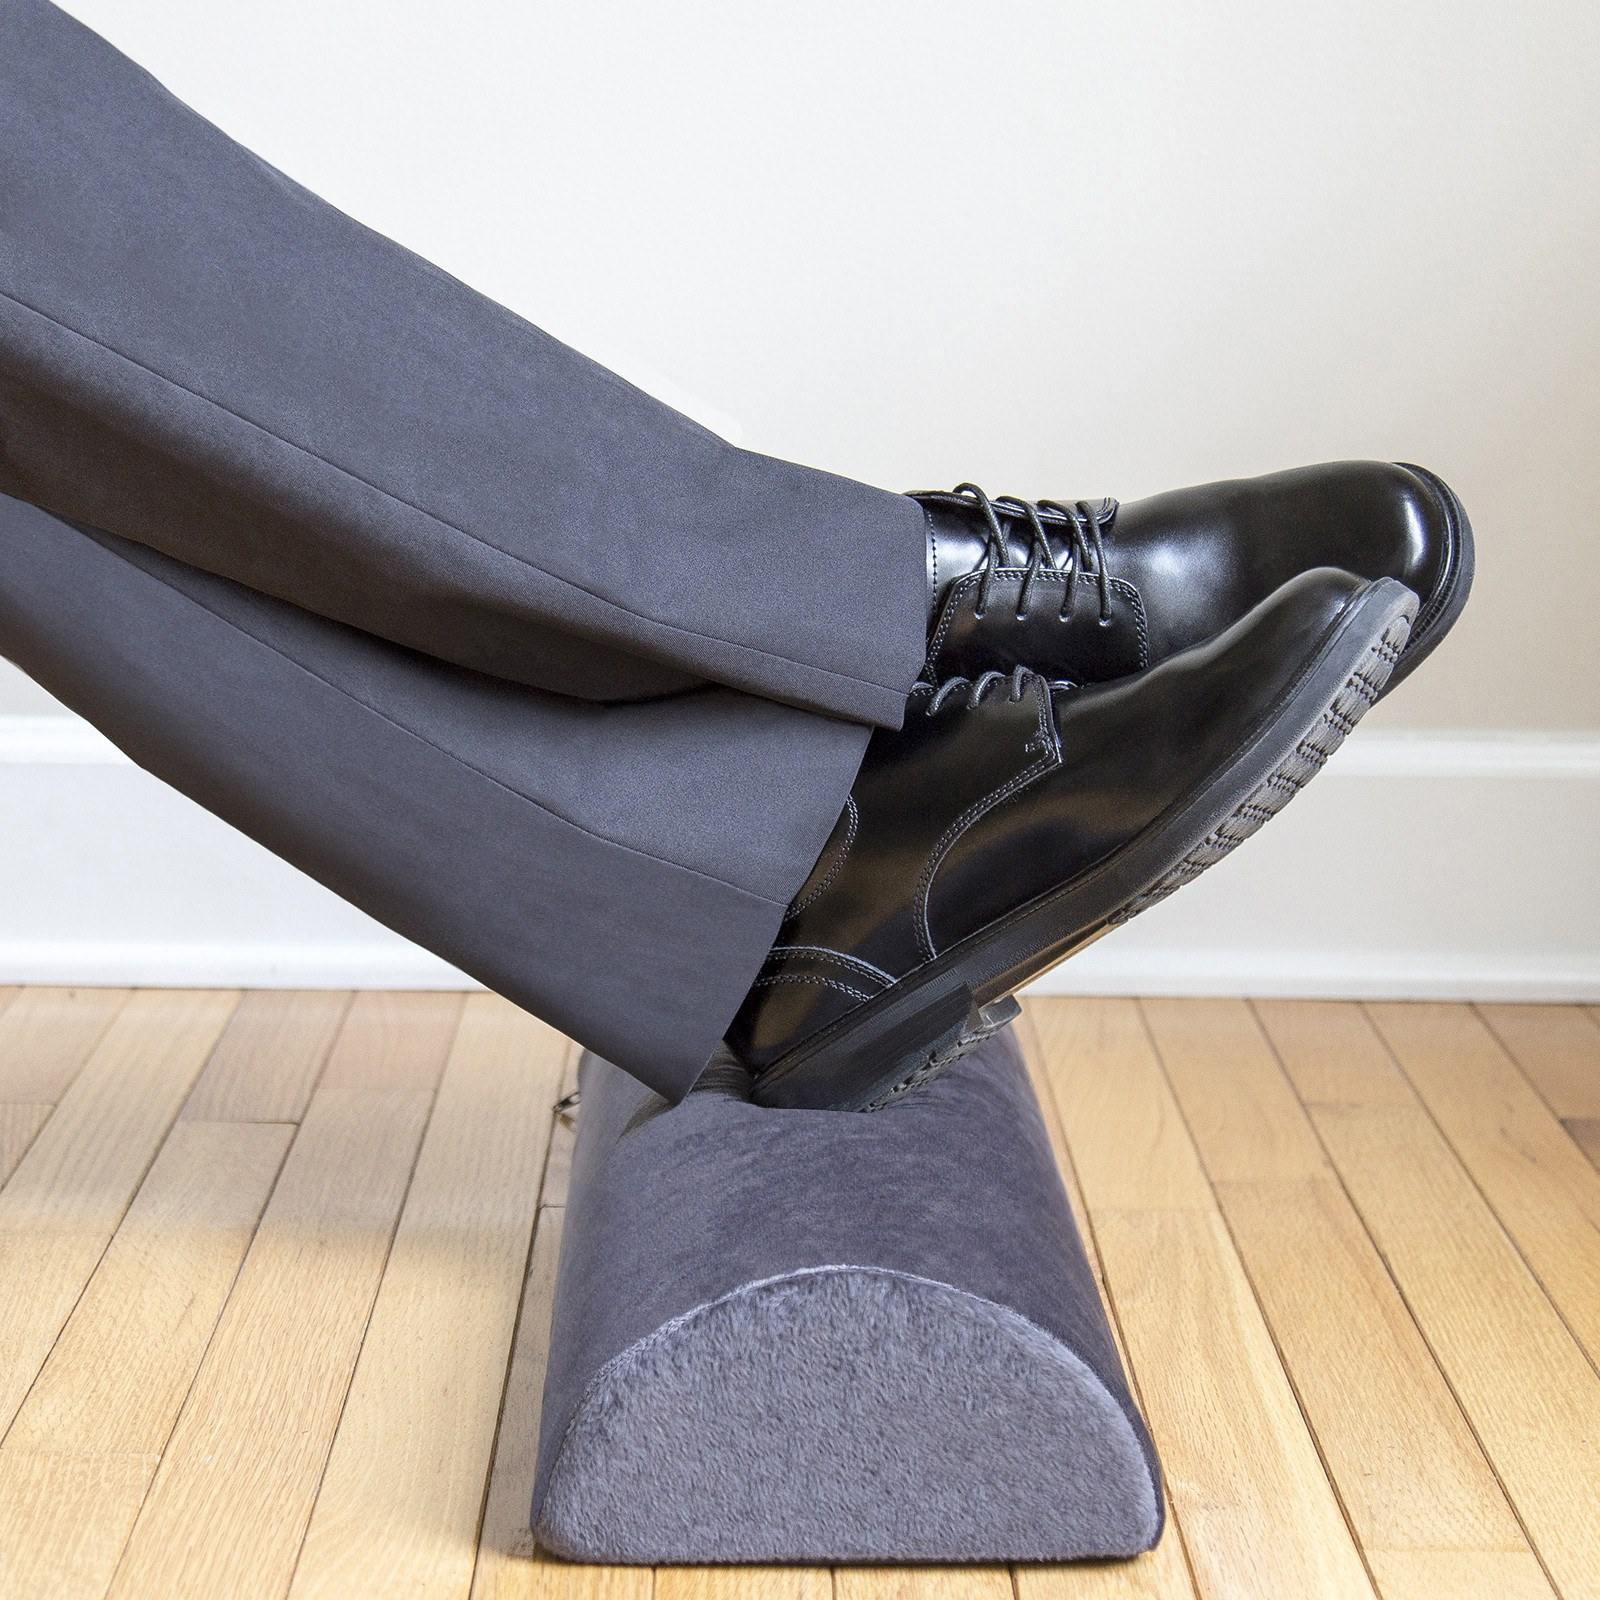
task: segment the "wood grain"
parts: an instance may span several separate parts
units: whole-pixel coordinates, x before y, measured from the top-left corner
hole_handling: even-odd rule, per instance
[[[104,1594],[294,1131],[284,1126],[178,1123],[157,1158],[0,1448],[0,1536],[7,1600],[67,1600]]]
[[[745,1566],[730,1568],[702,1567],[666,1567],[655,1570],[654,1600],[829,1600],[834,1591],[833,1577],[827,1568]],[[989,1592],[980,1585],[975,1595]],[[1009,1584],[1003,1594],[1009,1596]]]
[[[1162,1451],[1170,1494],[1179,1509],[1199,1591],[1203,1596],[1370,1596],[1373,1590],[1221,1217],[1198,1210],[1095,1212],[1101,1251]]]
[[[568,1564],[535,1549],[528,1526],[545,1355],[575,1120],[554,1116],[577,1052],[491,996],[181,995],[30,989],[0,994],[0,1396],[14,1420],[0,1445],[0,1597],[148,1596],[168,1600],[449,1596],[462,1600],[691,1600],[937,1597],[1098,1600],[1382,1595],[1383,1600],[1600,1600],[1600,1378],[1583,1345],[1600,1115],[1593,1099],[1597,1016],[1579,1007],[1388,1007],[1280,1002],[1031,1001],[1022,1028],[1047,1130],[1120,1351],[1165,1463],[1171,1512],[1161,1546],[1136,1562],[961,1568],[617,1568]]]
[[[840,1567],[835,1574],[835,1593],[839,1600],[1011,1600],[1013,1590],[1007,1569],[986,1567],[885,1567]]]
[[[1600,1118],[1568,1119],[1564,1124],[1568,1133],[1585,1153],[1593,1166],[1600,1170]]]
[[[1556,1005],[1480,1004],[1476,1009],[1558,1118],[1600,1119],[1600,1028],[1578,1007]]]
[[[487,1498],[471,1600],[650,1600],[653,1579],[649,1568],[588,1566],[565,1562],[539,1549],[530,1532],[529,1519],[536,1470],[543,1387],[563,1217],[560,1206],[541,1209],[518,1323]]]
[[[460,996],[365,995],[353,1006],[293,1146],[172,1436],[110,1591],[116,1596],[167,1600],[176,1595],[282,1595],[287,1589],[385,1263],[437,1082],[461,1012]]]
[[[0,1436],[6,1432],[119,1224],[205,1058],[238,999],[224,992],[150,992],[136,995],[119,1008],[0,1194],[0,1405]],[[8,1008],[13,1013],[28,1002],[31,991]],[[79,1028],[74,1049],[88,1032]]]
[[[1154,1550],[1131,1561],[1016,1566],[1012,1574],[1017,1600],[1181,1600],[1193,1600],[1195,1589],[1185,1555],[1179,1514],[1169,1501],[1162,1538]],[[1072,1160],[1071,1153],[1044,1062],[1043,1047],[1030,1000],[1018,1027],[1025,1061],[1083,1248],[1108,1316],[1114,1342],[1140,1413],[1148,1416],[1137,1373],[1130,1363],[1115,1304],[1107,1289],[1093,1227]]]
[[[54,1109],[51,1105],[11,1104],[0,1103],[0,1188],[6,1183]]]
[[[1215,1200],[1192,1141],[1156,1060],[1137,1002],[1130,1000],[1038,1000],[1030,1004],[1051,1091],[1065,1132],[1079,1182],[1090,1209],[1186,1210],[1215,1211]]]
[[[1328,1480],[1138,1011],[1132,1001],[1049,1000],[1033,1007],[1052,1089],[1091,1219],[1106,1279],[1146,1404],[1200,1593],[1209,1596],[1371,1596],[1372,1587]]]
[[[1393,1062],[1372,1028],[1343,1028],[1347,1056],[1338,1103],[1310,1103],[1310,1113],[1330,1157],[1460,1405],[1536,1552],[1566,1600],[1600,1595],[1600,1520],[1592,1514],[1600,1494],[1600,1380],[1436,1125],[1417,1100],[1397,1105],[1392,1098]],[[1292,1080],[1301,1082],[1297,1043],[1317,1033],[1328,1012],[1278,1004],[1258,1008]],[[1304,1086],[1312,1090],[1324,1081],[1314,1070]],[[1362,1103],[1363,1082],[1373,1085],[1371,1103]]]
[[[1216,1190],[1218,1200],[1347,1516],[1366,1555],[1429,1553],[1451,1559],[1472,1552],[1493,1557],[1496,1571],[1520,1566],[1519,1592],[1553,1594],[1425,1341],[1322,1149],[1318,1136],[1248,1005],[1237,1001],[1143,1002],[1153,1037]],[[1428,1593],[1406,1585],[1411,1577],[1427,1582],[1427,1562],[1391,1563],[1385,1595]]]
[[[1374,1023],[1424,1103],[1593,1363],[1600,1367],[1600,1176],[1481,1019],[1468,1006],[1388,1005],[1369,1007]]]
[[[468,999],[405,1204],[290,1592],[296,1600],[335,1600],[364,1584],[426,1600],[467,1595],[471,1587],[478,1523],[552,1122],[551,1110],[570,1049],[563,1036],[495,995]]]
[[[330,991],[256,991],[246,994],[212,1054],[183,1111],[184,1118],[219,1121],[299,1122],[353,998],[349,993]]]
[[[0,1102],[56,1104],[130,996],[122,989],[29,988],[23,991],[0,1014]]]

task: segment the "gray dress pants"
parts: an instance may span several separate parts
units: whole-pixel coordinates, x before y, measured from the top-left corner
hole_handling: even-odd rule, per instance
[[[839,813],[873,725],[897,726],[924,650],[922,512],[908,499],[735,448],[308,193],[225,137],[107,44],[44,0],[0,0],[0,612],[0,649],[154,772],[406,935],[424,943],[675,1099],[699,1074]]]

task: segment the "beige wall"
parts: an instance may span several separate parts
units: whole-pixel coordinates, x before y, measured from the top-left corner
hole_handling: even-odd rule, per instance
[[[977,480],[1022,494],[1143,493],[1174,484],[1349,454],[1420,459],[1458,486],[1479,529],[1476,601],[1448,646],[1378,714],[1391,727],[1600,729],[1600,9],[1590,0],[1200,4],[833,0],[789,5],[402,0],[72,0],[68,7],[142,60],[206,113],[311,186],[580,346],[661,372],[742,422],[746,443],[900,488]],[[13,681],[0,681],[0,711],[39,705]]]

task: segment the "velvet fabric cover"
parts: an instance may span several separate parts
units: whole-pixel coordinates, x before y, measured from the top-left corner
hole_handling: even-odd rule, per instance
[[[584,1058],[580,1119],[545,1388],[533,1526],[545,1546],[576,1559],[625,1562],[990,1560],[1132,1555],[1153,1545],[1163,1524],[1158,1472],[1149,1437],[1130,1397],[1013,1034],[1004,1031],[924,1090],[876,1114],[768,1110],[749,1104],[749,1076],[727,1062],[673,1108],[596,1057]]]

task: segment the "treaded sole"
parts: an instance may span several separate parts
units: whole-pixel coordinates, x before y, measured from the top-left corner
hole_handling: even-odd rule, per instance
[[[1108,927],[1119,927],[1190,882],[1225,857],[1281,811],[1318,772],[1384,691],[1409,640],[1410,618],[1396,618],[1370,648],[1366,658],[1337,693],[1316,724],[1299,740],[1291,754],[1221,823],[1182,860],[1109,920]]]
[[[1368,594],[1386,588],[1407,597],[1408,609],[1393,612],[1317,712],[1304,722],[1286,754],[1172,863],[1108,914],[1100,917],[1047,958],[1013,964],[999,983],[980,978],[981,953],[966,959],[973,973],[963,986],[945,992],[938,1028],[923,1034],[921,1044],[908,1048],[906,1022],[896,1029],[895,1047],[884,1050],[881,1074],[868,1074],[852,1094],[833,1100],[835,1110],[881,1110],[929,1083],[1018,1013],[1012,991],[1078,952],[1105,933],[1124,924],[1190,882],[1253,835],[1304,788],[1382,694],[1406,648],[1415,614],[1415,598],[1391,580],[1379,580]],[[766,1104],[811,1105],[798,1081],[786,1085],[782,1062],[756,1080],[755,1099]],[[949,1011],[951,1001],[963,1001],[964,1023]],[[808,1070],[802,1067],[793,1077],[801,1080]]]
[[[934,1080],[978,1045],[1006,1026],[1020,1014],[1020,1006],[1013,996],[1007,995],[980,1007],[975,1007],[968,1027],[950,1044],[931,1050],[917,1066],[864,1103],[851,1109],[868,1112],[881,1110]]]

